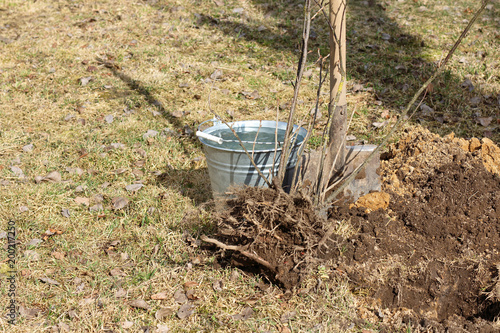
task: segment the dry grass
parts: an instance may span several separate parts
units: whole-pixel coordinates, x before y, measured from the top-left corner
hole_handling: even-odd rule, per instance
[[[168,326],[171,332],[195,332],[300,331],[336,332],[351,331],[357,302],[344,280],[326,279],[316,288],[319,272],[306,281],[301,292],[290,297],[274,286],[262,291],[260,279],[229,268],[218,268],[210,255],[185,241],[184,231],[196,235],[211,228],[209,212],[201,214],[199,224],[186,224],[183,216],[211,198],[208,177],[200,144],[192,137],[183,134],[186,125],[193,129],[202,121],[211,118],[208,108],[208,95],[211,90],[211,108],[229,120],[232,113],[236,119],[274,119],[276,107],[291,99],[300,25],[300,9],[295,2],[225,1],[222,7],[211,1],[44,1],[9,0],[0,2],[0,170],[0,219],[3,230],[11,218],[17,225],[17,303],[25,308],[42,310],[35,318],[20,316],[16,332],[44,332],[64,322],[74,331],[140,331],[141,327]],[[376,104],[385,77],[395,75],[395,63],[407,65],[418,52],[424,59],[423,68],[433,67],[425,61],[435,61],[459,31],[461,21],[435,27],[437,18],[430,3],[425,13],[412,11],[420,2],[388,2],[387,19],[396,22],[375,30],[353,10],[350,19],[351,83],[362,82],[366,90],[349,96],[350,108],[358,111],[351,133],[376,142],[386,130],[372,131],[370,124],[389,109],[391,118],[407,100],[397,84],[408,81],[411,88],[420,84],[422,77],[399,74]],[[456,88],[468,74],[481,94],[498,94],[498,49],[493,45],[498,36],[482,40],[476,36],[493,34],[489,22],[497,22],[497,3],[484,24],[471,34],[476,43],[460,49],[467,65],[456,61],[450,70],[451,86],[442,78],[432,96],[434,101],[445,100],[442,108],[429,104],[444,115],[463,106],[464,120],[455,126],[462,136],[479,135],[484,128],[472,122],[475,112],[498,118],[498,110],[483,102],[478,111],[465,105],[472,94]],[[373,44],[383,30],[397,26],[427,43],[425,49],[413,44],[388,49],[390,57],[378,63],[375,49],[366,54],[357,51],[360,43]],[[151,301],[151,295],[164,291],[171,295],[189,281],[195,281],[196,309],[190,317],[181,321],[175,314],[180,305],[172,299]],[[313,107],[318,70],[311,61],[312,76],[303,85],[299,112],[301,116]],[[90,198],[91,207],[99,200],[96,195],[103,196],[104,211],[93,212],[73,200],[77,197]],[[35,176],[44,176],[53,170],[61,173],[63,182],[34,184]],[[325,24],[317,24],[315,45],[325,55]],[[130,206],[118,211],[111,210],[111,199],[118,196],[130,198]],[[27,246],[31,240],[40,238],[50,228],[62,231],[34,247]],[[161,133],[166,127],[182,136],[158,135],[148,140],[142,137],[150,128]],[[251,306],[255,314],[248,320],[233,320],[230,316],[240,313],[245,306]],[[152,308],[148,311],[131,308],[129,301],[143,298]],[[139,180],[146,186],[135,193],[127,192],[124,187]],[[5,276],[0,276],[1,304],[7,304]],[[206,79],[218,68],[224,73],[214,86]],[[174,311],[159,321],[153,314],[164,306]],[[259,91],[260,99],[246,99],[241,91]],[[280,317],[289,311],[297,311],[291,322],[282,323]],[[16,164],[27,176],[21,180],[10,169]],[[40,257],[37,261],[24,256],[27,250],[36,251]],[[213,291],[212,282],[223,280],[223,291]],[[40,282],[45,276],[61,283],[57,286]],[[426,25],[452,34],[419,30]],[[175,111],[190,111],[184,118],[171,117]],[[474,52],[481,49],[489,54],[479,61]],[[124,148],[106,150],[111,143],[124,143]],[[2,316],[0,330],[12,331]],[[380,16],[379,8],[368,8],[369,15]],[[115,64],[114,70],[103,65],[98,59]],[[121,276],[109,275],[114,268],[121,268]],[[121,287],[126,291],[126,297],[115,297]],[[82,86],[80,79],[91,76],[93,80]],[[126,320],[134,323],[130,329],[121,328]],[[87,186],[83,193],[75,193],[76,186]],[[450,122],[438,130],[456,129]],[[62,216],[61,209],[69,209],[70,218]],[[32,151],[24,152],[22,146],[33,144]],[[110,125],[104,120],[109,114],[115,117]],[[360,11],[363,6],[353,2],[352,8]],[[242,14],[232,11],[236,8],[245,8]],[[76,168],[83,170],[81,175],[70,170]],[[127,171],[117,174],[113,171],[122,168]],[[456,4],[458,13],[465,9]],[[30,209],[20,212],[22,205]],[[7,258],[3,251],[0,260]]]

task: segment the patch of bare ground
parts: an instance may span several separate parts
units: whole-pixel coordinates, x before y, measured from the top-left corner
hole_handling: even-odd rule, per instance
[[[494,172],[498,166],[498,148],[488,139],[456,140],[452,134],[444,138],[418,127],[405,132],[398,143],[391,146],[383,158],[381,171],[384,192],[391,196],[388,208],[371,211],[359,205],[333,206],[328,222],[317,218],[310,200],[302,196],[291,196],[277,190],[248,188],[238,192],[236,198],[227,200],[227,207],[219,213],[217,233],[207,240],[217,246],[222,261],[263,274],[288,289],[297,286],[310,269],[328,259],[334,262],[332,272],[347,275],[353,292],[360,296],[361,301],[358,313],[361,322],[373,324],[382,331],[396,331],[409,327],[419,332],[497,332],[500,309],[498,280],[500,257],[500,176]],[[341,232],[340,221],[347,221],[350,232]]]

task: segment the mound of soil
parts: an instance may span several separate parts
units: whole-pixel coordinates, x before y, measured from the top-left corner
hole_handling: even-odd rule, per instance
[[[492,155],[496,157],[497,148],[488,141],[454,139],[452,135],[442,138],[421,128],[405,134],[397,144],[391,147],[382,164],[383,191],[392,195],[388,209],[368,213],[363,208],[334,207],[331,212],[331,217],[337,219],[349,219],[360,231],[347,242],[342,267],[351,278],[354,288],[370,289],[372,316],[365,314],[368,319],[396,327],[409,320],[423,331],[483,332],[498,331],[498,326],[494,328],[493,321],[500,313],[500,300],[495,293],[500,257],[500,177],[494,172],[498,166],[493,158],[484,158]],[[387,309],[383,318],[379,314],[380,309]]]
[[[318,217],[310,200],[299,195],[293,197],[279,190],[248,188],[238,193],[236,198],[227,201],[227,207],[218,215],[218,231],[213,237],[205,240],[217,245],[227,260],[239,267],[251,267],[288,289],[298,284],[311,265],[326,259],[335,261],[335,271],[348,275],[353,290],[365,295],[363,305],[359,310],[359,317],[391,332],[410,325],[418,332],[495,332],[500,328],[495,321],[500,315],[500,176],[500,149],[488,139],[458,140],[451,135],[442,138],[422,128],[416,128],[403,134],[398,143],[391,146],[383,158],[380,171],[385,209],[370,210],[359,204],[336,206],[329,211],[329,222]],[[335,228],[339,221],[348,221],[352,229],[351,236],[343,236]]]

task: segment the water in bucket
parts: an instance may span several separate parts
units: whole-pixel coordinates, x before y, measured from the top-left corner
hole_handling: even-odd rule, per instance
[[[259,130],[254,128],[246,130],[243,132],[237,132],[237,134],[243,143],[245,147],[249,152],[253,150],[257,151],[275,149],[275,140],[276,136],[274,128],[263,127]],[[213,135],[223,139],[223,143],[218,146],[221,148],[235,150],[242,150],[241,145],[231,130],[227,128],[222,128],[210,133]],[[277,138],[278,144],[277,146],[279,149],[284,141],[286,130],[284,129],[278,129]]]

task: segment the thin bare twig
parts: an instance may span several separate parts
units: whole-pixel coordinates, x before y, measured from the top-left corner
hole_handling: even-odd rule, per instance
[[[293,128],[293,119],[298,99],[298,97],[304,70],[306,66],[308,50],[308,42],[310,33],[311,17],[311,0],[306,0],[306,4],[304,10],[304,22],[302,44],[302,51],[298,68],[297,75],[294,87],[294,93],[290,110],[284,141],[278,172],[278,183],[282,184],[288,161],[290,146],[289,138]]]

